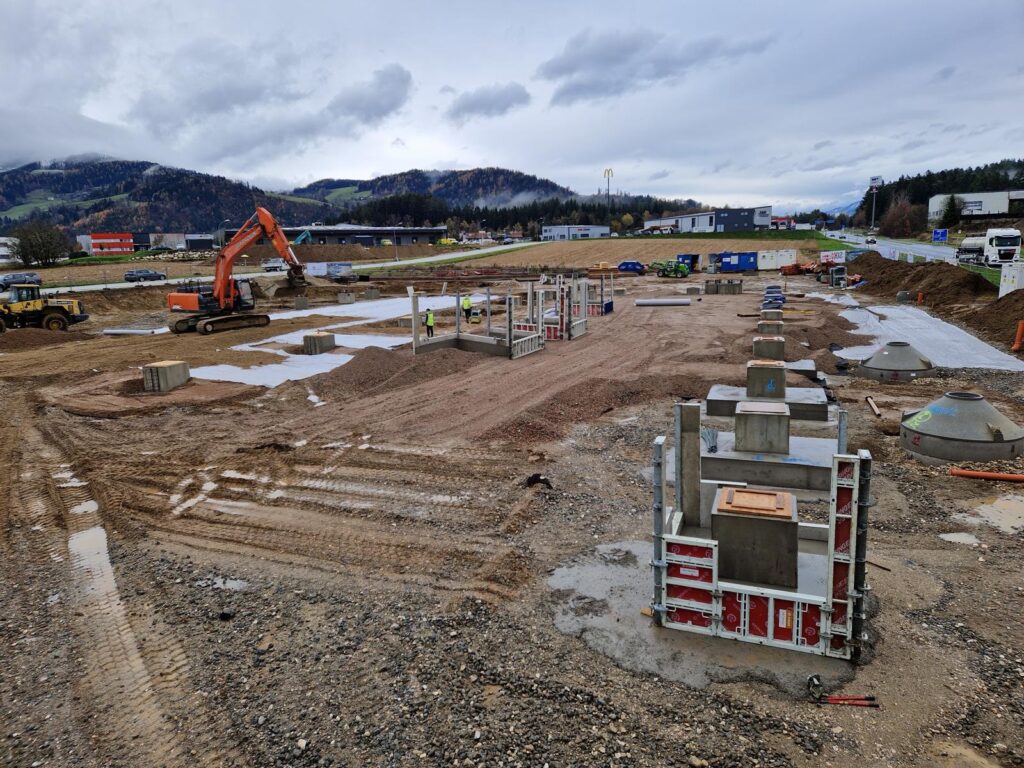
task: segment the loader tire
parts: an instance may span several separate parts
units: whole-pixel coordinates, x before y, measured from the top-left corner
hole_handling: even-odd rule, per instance
[[[4,333],[7,329],[6,323],[2,317],[0,317],[0,334]]]
[[[69,324],[67,318],[58,313],[52,313],[44,316],[42,322],[42,327],[51,331],[67,331]]]

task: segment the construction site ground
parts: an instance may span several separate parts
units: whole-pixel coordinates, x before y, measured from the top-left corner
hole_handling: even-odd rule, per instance
[[[959,479],[907,459],[897,445],[900,413],[954,389],[979,391],[1018,424],[1024,419],[1020,374],[944,369],[940,378],[888,386],[835,375],[833,390],[850,415],[850,448],[869,448],[875,457],[869,550],[873,641],[864,662],[824,681],[841,692],[877,695],[882,708],[822,707],[772,680],[772,669],[788,652],[721,641],[721,652],[750,673],[692,685],[624,667],[554,624],[560,610],[601,611],[602,605],[574,603],[548,580],[563,565],[600,561],[613,543],[650,542],[652,493],[648,473],[654,437],[671,432],[672,403],[705,396],[712,383],[743,384],[761,287],[778,276],[747,277],[744,295],[695,297],[690,307],[635,308],[633,299],[674,295],[705,276],[685,280],[629,279],[610,316],[590,318],[587,335],[514,361],[448,349],[421,355],[369,347],[332,372],[270,389],[195,381],[170,403],[139,393],[138,366],[158,360],[259,365],[268,354],[228,347],[339,320],[316,315],[210,336],[98,336],[102,327],[155,327],[165,321],[162,288],[85,296],[96,316],[68,338],[16,331],[0,336],[0,625],[0,763],[13,766],[841,766],[984,766],[1024,764],[1023,533],[1014,486]],[[835,371],[828,343],[861,344],[837,305],[795,296],[786,308],[810,310],[787,318],[787,353]],[[543,246],[585,263],[621,260],[616,242]],[[645,560],[631,555],[610,564],[649,573]],[[364,325],[359,332],[395,334],[395,322]],[[795,278],[789,292],[821,290],[810,278]],[[884,413],[877,419],[863,402],[872,393]],[[332,301],[327,289],[311,296],[312,308]],[[665,252],[692,250],[692,242],[665,244]],[[804,512],[821,520],[821,501]],[[526,486],[535,472],[550,482]],[[1024,471],[1020,458],[1002,468]]]

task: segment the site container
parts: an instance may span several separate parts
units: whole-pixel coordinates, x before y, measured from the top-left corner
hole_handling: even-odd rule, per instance
[[[712,258],[717,257],[718,271],[723,272],[732,272],[757,271],[757,252],[723,252],[712,256]]]

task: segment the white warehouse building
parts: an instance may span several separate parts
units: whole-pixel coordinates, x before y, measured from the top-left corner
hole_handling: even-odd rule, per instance
[[[1008,215],[1010,202],[1016,200],[1024,200],[1024,190],[1017,191],[953,193],[963,201],[961,215],[965,217],[976,216],[989,216]],[[933,195],[929,200],[928,211],[928,220],[940,219],[950,194]]]
[[[684,233],[704,233],[750,231],[770,228],[772,216],[772,205],[758,207],[726,209],[685,214],[662,218],[644,220],[644,230],[669,229],[675,232]]]
[[[596,239],[610,237],[610,227],[597,225],[555,225],[549,226],[545,225],[542,229],[542,241],[559,240]]]

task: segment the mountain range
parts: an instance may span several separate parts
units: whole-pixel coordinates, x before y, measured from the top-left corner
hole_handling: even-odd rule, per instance
[[[434,195],[453,206],[503,207],[554,198],[567,199],[576,196],[572,190],[546,179],[503,168],[482,168],[460,171],[431,171],[415,170],[369,179],[324,179],[287,192],[266,191],[228,178],[146,162],[84,157],[46,163],[31,163],[0,172],[0,229],[9,229],[32,215],[41,214],[74,233],[96,231],[214,231],[227,219],[235,226],[250,216],[256,205],[267,207],[283,222],[298,224],[338,217],[348,208],[373,199],[410,193]]]

